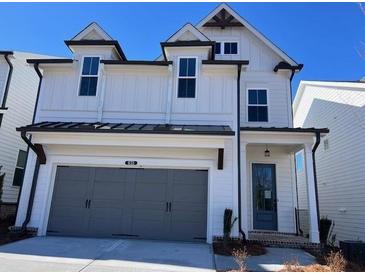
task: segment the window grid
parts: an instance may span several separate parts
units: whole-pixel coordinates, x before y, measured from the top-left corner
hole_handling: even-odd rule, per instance
[[[218,55],[237,55],[238,53],[238,42],[236,41],[216,41],[215,54]],[[226,49],[227,47],[227,51]]]
[[[96,96],[98,80],[99,72],[99,67],[100,57],[92,57],[88,56],[83,58],[83,62],[81,71],[81,75],[79,93],[80,96]]]
[[[248,122],[268,122],[268,99],[267,90],[265,89],[248,89],[247,96],[247,116]]]
[[[195,98],[196,93],[197,63],[197,58],[195,57],[182,57],[180,58],[179,58],[178,81],[178,98]],[[191,70],[193,67],[193,73]]]

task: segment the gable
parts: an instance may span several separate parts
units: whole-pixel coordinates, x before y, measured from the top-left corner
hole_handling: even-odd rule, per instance
[[[83,40],[106,40],[108,41],[113,40],[112,37],[107,34],[106,31],[101,28],[96,22],[92,22],[81,31],[72,38],[71,40],[78,40],[76,41]]]
[[[269,49],[277,54],[284,61],[288,63],[293,66],[299,65],[283,51],[257,30],[247,21],[237,13],[229,6],[226,3],[221,4],[204,18],[195,26],[200,30],[210,28],[224,28],[228,27],[241,28],[245,28],[251,33],[258,39],[264,43]]]
[[[167,42],[186,41],[210,41],[208,37],[206,36],[190,23],[187,23],[175,33],[165,41]]]

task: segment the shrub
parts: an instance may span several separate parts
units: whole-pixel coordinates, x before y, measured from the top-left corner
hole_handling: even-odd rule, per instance
[[[327,266],[329,267],[331,272],[343,272],[346,270],[347,262],[345,258],[343,256],[341,251],[335,252],[336,251],[331,251],[325,259],[326,261]]]
[[[242,249],[234,250],[232,253],[233,257],[235,261],[238,265],[239,267],[238,271],[242,272],[246,272],[247,270],[247,262],[248,254],[246,248]]]

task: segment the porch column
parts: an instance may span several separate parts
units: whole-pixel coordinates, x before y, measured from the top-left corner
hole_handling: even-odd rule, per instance
[[[241,171],[241,210],[242,228],[246,234],[246,236],[248,236],[249,226],[248,215],[249,217],[249,210],[248,206],[249,206],[248,200],[249,198],[248,194],[247,167],[247,153],[246,149],[247,147],[247,143],[243,142],[241,142],[241,147],[240,151],[241,155],[241,167],[240,165]]]
[[[317,209],[315,189],[314,171],[313,167],[312,146],[311,144],[305,144],[304,149],[304,153],[306,173],[307,190],[308,200],[309,218],[310,232],[309,230],[310,241],[314,243],[319,243],[319,231],[318,224]]]

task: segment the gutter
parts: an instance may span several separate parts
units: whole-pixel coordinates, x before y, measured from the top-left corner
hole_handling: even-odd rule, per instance
[[[241,146],[240,141],[240,83],[242,66],[241,64],[237,64],[237,115],[237,152],[238,150],[237,159],[237,164],[238,170],[237,168],[238,180],[238,226],[239,232],[242,236],[243,238],[243,242],[246,242],[246,235],[242,228],[242,211],[241,204],[242,206],[241,199],[241,154],[240,150]]]
[[[10,87],[10,82],[12,77],[13,67],[12,63],[10,62],[9,55],[13,55],[13,52],[6,52],[4,55],[4,57],[9,66],[9,70],[6,84],[2,102],[0,109],[7,109],[5,105],[6,105],[6,103],[8,91]]]
[[[318,227],[319,229],[320,221],[320,215],[319,206],[318,189],[317,174],[316,170],[315,153],[320,143],[321,138],[320,133],[318,130],[316,133],[316,141],[312,149],[312,153],[313,169],[314,176],[315,190],[316,201],[317,217]]]
[[[35,168],[34,170],[32,182],[30,194],[28,202],[26,217],[22,225],[22,231],[25,232],[31,217],[33,206],[35,193],[37,184],[40,164],[46,164],[46,158],[43,149],[42,145],[38,144],[33,144],[31,141],[31,135],[28,139],[26,136],[26,131],[21,131],[21,138],[26,142],[28,146],[27,151],[27,155],[29,155],[29,148],[33,150],[36,153],[37,157]],[[39,69],[39,63],[34,63],[34,68],[39,78],[39,82],[38,87],[36,100],[33,114],[32,123],[33,124],[35,120],[36,112],[38,104],[40,92],[43,76]],[[23,183],[19,190],[18,199],[18,203],[16,213],[17,216],[18,211],[19,199],[22,192]],[[28,160],[27,156],[25,166],[26,168]],[[25,167],[24,173],[25,174],[26,169]]]

